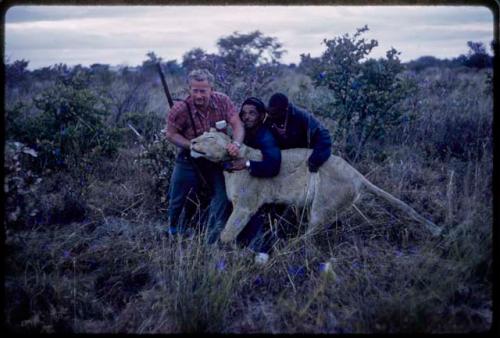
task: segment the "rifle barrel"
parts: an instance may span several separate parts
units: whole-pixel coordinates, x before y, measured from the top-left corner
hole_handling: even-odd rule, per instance
[[[171,109],[173,105],[173,101],[163,72],[161,66],[159,62],[158,61],[157,66],[161,80],[164,90],[165,94],[166,94],[169,105],[169,106]]]

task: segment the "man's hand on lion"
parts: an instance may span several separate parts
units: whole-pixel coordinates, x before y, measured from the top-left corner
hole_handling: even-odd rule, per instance
[[[227,144],[226,149],[230,156],[233,157],[238,157],[239,155],[239,146],[232,142]]]

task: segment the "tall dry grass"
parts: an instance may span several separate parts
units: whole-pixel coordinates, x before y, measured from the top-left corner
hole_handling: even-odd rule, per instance
[[[332,219],[329,227],[313,237],[306,237],[301,231],[297,237],[278,239],[269,262],[264,266],[253,264],[254,253],[247,248],[207,245],[203,231],[190,238],[170,239],[164,236],[166,183],[156,169],[138,164],[139,148],[123,149],[114,159],[101,159],[72,177],[59,173],[44,177],[39,199],[45,216],[27,227],[9,231],[5,239],[5,324],[10,332],[145,333],[209,332],[214,333],[394,333],[406,332],[437,333],[483,332],[490,329],[492,321],[492,159],[491,134],[487,128],[492,121],[491,96],[485,89],[483,73],[449,73],[435,68],[418,79],[420,91],[406,103],[408,112],[416,116],[382,142],[378,141],[367,146],[367,155],[355,166],[371,181],[407,203],[445,229],[441,238],[430,238],[424,229],[381,201],[368,195],[362,197],[354,207]],[[331,272],[321,272],[321,263],[331,263]],[[469,126],[465,135],[451,133],[461,131],[464,124]],[[301,97],[305,102],[319,93]],[[173,163],[164,163],[168,173]],[[298,228],[306,226],[297,218]],[[453,142],[460,146],[447,148]],[[484,94],[469,95],[473,91]],[[73,215],[83,215],[83,220]]]

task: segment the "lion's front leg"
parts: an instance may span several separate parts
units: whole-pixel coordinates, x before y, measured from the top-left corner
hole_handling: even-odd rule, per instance
[[[233,210],[221,234],[220,238],[223,243],[227,243],[235,240],[238,235],[245,227],[251,218],[255,213],[257,209],[253,210],[247,207],[236,206],[235,205]]]

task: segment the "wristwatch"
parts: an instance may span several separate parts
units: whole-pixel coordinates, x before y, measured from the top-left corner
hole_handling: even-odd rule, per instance
[[[247,169],[251,168],[250,167],[250,162],[248,159],[245,163],[246,170]]]
[[[231,143],[232,143],[238,147],[239,148],[241,148],[241,144],[240,143],[236,141],[232,141]]]

